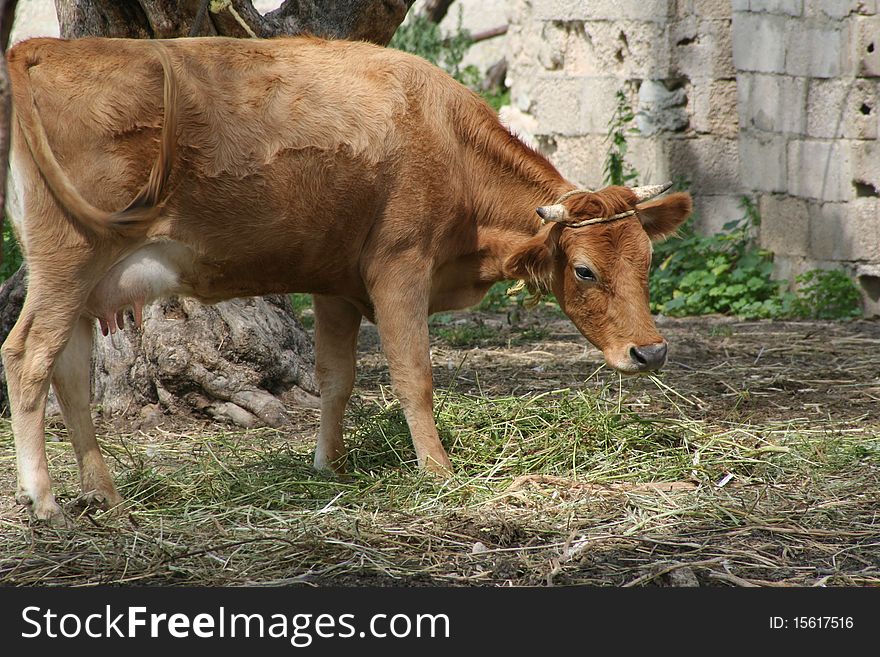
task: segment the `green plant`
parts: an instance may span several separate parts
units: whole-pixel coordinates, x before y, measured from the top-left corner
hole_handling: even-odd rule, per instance
[[[497,113],[503,105],[510,105],[510,89],[504,86],[497,88],[479,92],[486,101]]]
[[[471,324],[470,322],[465,324],[458,324],[443,328],[436,329],[436,333],[438,337],[451,346],[456,347],[468,347],[491,342],[497,339],[498,332],[494,329],[482,323]]]
[[[747,318],[777,317],[790,314],[793,295],[781,293],[781,289],[785,282],[771,280],[773,266],[771,253],[756,247],[752,237],[753,227],[759,225],[760,219],[753,201],[745,197],[741,201],[743,217],[725,224],[722,231],[713,235],[704,236],[695,232],[691,223],[685,226],[677,236],[655,246],[654,260],[659,263],[652,273],[650,281],[651,307],[653,311],[675,316],[700,315],[713,313],[732,314]]]
[[[844,272],[837,270],[824,270],[814,269],[798,276],[796,280],[799,285],[791,310],[792,316],[814,319],[841,319],[861,316],[861,294],[855,283]]]
[[[604,168],[604,185],[627,185],[637,180],[638,172],[625,160],[628,151],[627,136],[638,133],[632,125],[635,115],[623,89],[616,92],[616,108],[608,124],[608,130],[606,141],[610,142],[606,156]]]
[[[424,15],[416,14],[408,21],[399,27],[390,42],[389,47],[415,54],[442,68],[458,81],[472,88],[479,83],[479,71],[474,66],[462,66],[463,58],[473,42],[470,33],[461,26],[461,13],[459,13],[458,25],[454,34],[444,38],[438,25]]]
[[[443,47],[443,40],[440,32],[439,25],[429,20],[426,16],[415,14],[406,22],[399,27],[392,38],[389,47],[418,55],[434,64],[439,65]]]
[[[679,316],[715,313],[735,314],[746,317],[775,317],[790,311],[790,295],[782,295],[780,290],[784,282],[771,281],[772,254],[754,247],[752,236],[753,228],[760,225],[760,217],[753,202],[744,196],[741,205],[744,216],[725,225],[722,232],[709,236],[699,235],[693,228],[693,222],[689,222],[676,237],[655,246],[654,262],[659,264],[652,272],[650,280],[651,311]],[[609,122],[606,140],[609,144],[604,167],[604,183],[611,185],[630,185],[637,182],[640,173],[627,161],[628,146],[627,139],[638,131],[632,126],[635,115],[624,90],[616,92],[616,108]],[[679,177],[674,185],[677,190],[687,189],[689,182]]]
[[[743,217],[725,224],[721,232],[706,236],[696,233],[691,224],[686,225],[676,237],[655,246],[654,261],[660,264],[652,271],[649,285],[652,311],[674,316],[701,315],[715,313],[735,315],[745,319],[778,318],[844,319],[861,316],[860,293],[854,282],[843,271],[811,270],[797,277],[798,289],[795,294],[785,291],[787,280],[772,280],[773,254],[755,246],[752,229],[760,225],[760,215],[751,199],[742,197]]]
[[[2,249],[3,259],[0,265],[0,282],[6,280],[18,270],[22,263],[23,258],[17,242],[13,233],[10,223],[8,219],[3,222],[2,237],[2,244],[0,244],[0,249]]]
[[[312,295],[303,293],[294,293],[290,295],[290,300],[292,308],[297,317],[306,329],[310,329],[314,327],[314,314],[312,310]]]

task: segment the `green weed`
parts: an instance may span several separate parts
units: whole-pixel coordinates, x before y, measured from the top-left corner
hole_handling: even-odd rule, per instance
[[[3,255],[2,264],[0,264],[0,283],[12,276],[19,268],[22,264],[23,258],[18,244],[13,233],[11,225],[8,219],[3,222],[2,237],[2,243],[0,246]]]

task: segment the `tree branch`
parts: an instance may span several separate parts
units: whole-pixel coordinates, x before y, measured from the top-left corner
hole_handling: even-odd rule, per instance
[[[454,0],[427,0],[423,8],[423,12],[428,19],[435,23],[439,24],[447,14]]]
[[[329,38],[371,41],[386,46],[415,0],[286,0],[279,8],[259,18],[260,28],[257,33],[265,37],[287,34],[307,33]],[[259,17],[249,0],[234,0],[234,4],[246,21],[251,22],[242,10],[248,8]]]

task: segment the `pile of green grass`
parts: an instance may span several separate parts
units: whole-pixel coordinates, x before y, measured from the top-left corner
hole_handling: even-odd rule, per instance
[[[19,585],[125,583],[213,585],[316,583],[349,584],[438,584],[651,583],[658,554],[703,565],[706,575],[728,583],[782,577],[797,584],[818,579],[816,566],[803,570],[776,550],[807,549],[814,564],[837,564],[835,584],[880,583],[877,522],[880,443],[877,432],[829,422],[821,426],[710,424],[685,417],[654,418],[631,411],[614,385],[595,393],[563,390],[533,396],[492,398],[441,391],[436,400],[438,425],[457,472],[445,481],[418,471],[404,418],[396,402],[360,401],[351,414],[349,474],[341,479],[318,475],[311,470],[312,444],[289,440],[282,431],[196,431],[192,433],[141,435],[103,441],[126,503],[114,512],[78,519],[74,528],[58,529],[29,525],[23,513],[11,507],[0,516],[0,583]],[[62,500],[76,496],[74,459],[68,442],[48,442],[51,465]],[[14,456],[9,424],[0,423],[0,459],[8,476],[3,486],[11,493]],[[848,531],[861,548],[855,555],[875,565],[840,569]],[[686,484],[672,489],[643,487],[647,481]],[[767,555],[745,559],[743,550],[756,550],[756,540]]]

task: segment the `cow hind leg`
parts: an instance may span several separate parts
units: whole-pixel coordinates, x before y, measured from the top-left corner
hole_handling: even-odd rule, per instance
[[[81,297],[70,290],[70,281],[77,281],[75,277],[58,277],[58,285],[54,286],[32,271],[29,280],[27,296],[18,320],[0,350],[3,359],[8,388],[15,447],[18,479],[17,501],[26,506],[35,519],[64,524],[66,520],[52,493],[45,446],[44,424],[46,403],[51,374],[58,358],[64,348],[79,313]]]
[[[76,321],[66,346],[58,358],[52,374],[52,384],[59,402],[78,464],[82,494],[76,504],[85,507],[109,508],[122,501],[116,489],[97,442],[90,411],[90,400],[91,357],[93,338],[93,322],[83,316]]]
[[[345,409],[350,398],[355,379],[357,342],[361,316],[360,311],[343,299],[319,295],[314,295],[315,323],[316,371],[321,397],[321,419],[313,466],[318,470],[344,472],[346,451],[343,439],[343,422]]]

